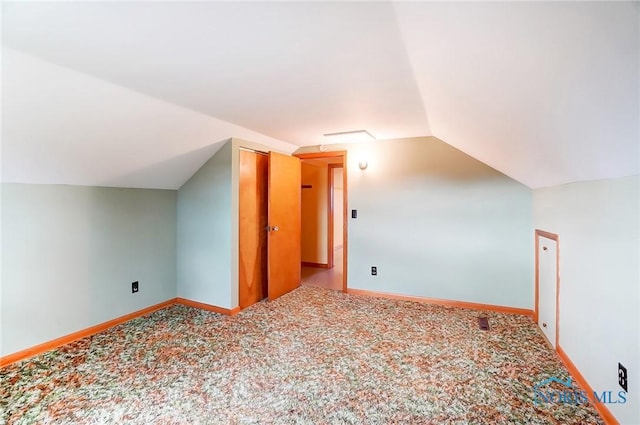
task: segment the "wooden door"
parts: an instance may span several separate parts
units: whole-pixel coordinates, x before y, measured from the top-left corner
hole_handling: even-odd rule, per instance
[[[268,300],[274,300],[300,286],[301,242],[301,166],[299,158],[270,152],[269,156],[268,193],[268,218],[269,222],[268,243]]]
[[[239,187],[239,307],[245,308],[267,297],[267,218],[268,158],[266,154],[240,150]]]

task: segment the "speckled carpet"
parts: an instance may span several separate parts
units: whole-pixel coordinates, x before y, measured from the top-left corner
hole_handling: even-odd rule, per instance
[[[567,404],[534,404],[533,384],[554,375],[565,380],[568,374],[555,354],[549,349],[530,318],[488,312],[491,331],[478,330],[477,311],[349,295],[317,288],[303,287],[273,302],[262,302],[231,318],[183,306],[172,306],[36,357],[1,369],[0,405],[3,424],[51,423],[208,424],[570,424],[602,424],[593,407]]]

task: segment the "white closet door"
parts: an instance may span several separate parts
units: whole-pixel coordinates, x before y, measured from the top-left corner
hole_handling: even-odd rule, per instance
[[[557,288],[557,241],[539,236],[538,253],[539,293],[538,320],[538,324],[549,341],[554,348],[556,347],[556,323],[557,319],[556,314]]]

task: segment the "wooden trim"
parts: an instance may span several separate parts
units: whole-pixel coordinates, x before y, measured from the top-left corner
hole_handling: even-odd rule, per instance
[[[343,164],[346,163],[346,153],[345,149],[340,151],[315,152],[313,153],[298,153],[292,155],[302,159],[311,159],[335,157],[343,157]]]
[[[328,236],[328,246],[327,248],[328,268],[334,268],[334,223],[335,201],[334,185],[335,181],[333,173],[333,170],[337,168],[343,168],[343,164],[328,164]]]
[[[550,239],[558,241],[558,235],[550,232],[545,231],[538,229],[535,230],[536,235],[537,235]]]
[[[240,308],[241,307],[237,306],[231,309],[224,308],[208,304],[190,300],[183,298],[176,298],[176,303],[204,310],[210,311],[229,316],[233,316],[240,312]]]
[[[158,304],[121,316],[109,321],[75,332],[29,348],[1,357],[0,358],[0,368],[4,367],[17,362],[57,348],[86,337],[91,336],[131,320],[151,313],[166,307],[176,304],[176,303],[231,316],[236,315],[240,310],[239,306],[232,309],[227,309],[193,301],[182,298],[174,298]]]
[[[591,405],[597,410],[601,417],[607,425],[619,425],[619,423],[604,403],[596,402],[593,396],[594,392],[592,388],[588,383],[584,377],[579,371],[575,365],[570,359],[564,350],[557,344],[556,349],[558,355],[571,375],[582,389],[587,393]]]
[[[348,289],[347,293],[351,294],[362,295],[397,300],[410,301],[422,303],[440,305],[444,306],[496,312],[502,313],[523,315],[528,316],[532,316],[533,314],[532,310],[505,306],[493,305],[453,300],[440,299],[417,296],[412,296],[373,291],[358,289]]]
[[[538,325],[539,311],[539,238],[542,237],[556,241],[556,309],[555,327],[556,325],[555,340],[555,346],[559,347],[559,339],[560,329],[559,324],[560,320],[559,301],[560,291],[559,293],[560,281],[560,270],[559,255],[560,249],[559,242],[559,238],[557,234],[552,233],[538,229],[535,229],[535,254],[534,275],[535,295],[533,321]]]
[[[333,215],[334,207],[333,184],[333,171],[331,165],[333,164],[328,164],[327,169],[327,241],[327,264],[328,268],[334,268],[333,241],[333,232],[334,224]]]
[[[326,269],[330,268],[328,264],[319,263],[313,262],[302,261],[301,264],[301,266],[306,267],[325,268]]]
[[[328,164],[327,170],[328,182],[327,193],[328,197],[327,202],[327,264],[328,268],[333,268],[334,266],[333,238],[334,224],[334,219],[333,215],[334,211],[334,196],[333,187],[334,181],[332,164]]]
[[[348,209],[348,162],[347,151],[344,151],[343,160],[343,221],[342,225],[343,229],[343,271],[343,294],[348,292],[347,272],[348,264],[348,216],[349,218]]]
[[[560,286],[560,262],[559,264],[560,248],[559,239],[556,235],[556,307],[556,321],[555,344],[557,348],[559,345],[560,329],[559,325],[560,321],[560,313],[559,309],[560,301],[560,294],[559,290]]]
[[[535,293],[534,300],[534,308],[533,321],[538,324],[539,313],[538,309],[539,299],[539,240],[537,230],[534,236],[534,289]]]
[[[91,336],[118,325],[138,317],[146,315],[158,310],[169,306],[175,304],[176,299],[172,299],[161,303],[157,304],[132,313],[127,314],[106,322],[75,332],[52,340],[5,356],[0,358],[0,367],[4,367],[11,364],[34,356],[54,349],[86,337]]]

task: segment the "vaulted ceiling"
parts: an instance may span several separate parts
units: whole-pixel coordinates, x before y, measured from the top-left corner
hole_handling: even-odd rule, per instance
[[[2,181],[177,188],[230,136],[248,139],[291,151],[297,146],[326,143],[324,133],[365,129],[380,139],[433,135],[533,188],[583,180],[640,174],[639,126],[640,24],[639,2],[489,2],[485,3],[289,2],[41,2],[4,2],[2,11],[3,79]]]

